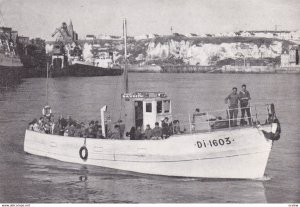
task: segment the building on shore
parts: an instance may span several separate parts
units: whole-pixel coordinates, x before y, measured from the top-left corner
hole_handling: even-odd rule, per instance
[[[300,66],[299,61],[299,46],[290,46],[289,50],[288,51],[284,51],[282,55],[281,56],[281,67],[298,67]]]

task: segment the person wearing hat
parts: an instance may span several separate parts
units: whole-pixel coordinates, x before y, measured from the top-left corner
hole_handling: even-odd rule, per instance
[[[230,120],[230,126],[237,126],[237,121],[238,109],[239,95],[237,93],[237,88],[235,87],[232,88],[232,93],[229,94],[225,99],[225,104],[227,104],[229,100],[229,106],[228,104],[229,110],[228,108]]]

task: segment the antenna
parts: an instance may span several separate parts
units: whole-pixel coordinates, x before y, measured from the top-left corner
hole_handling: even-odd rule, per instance
[[[46,105],[48,105],[48,78],[49,68],[49,64],[47,60],[47,68],[46,81]]]

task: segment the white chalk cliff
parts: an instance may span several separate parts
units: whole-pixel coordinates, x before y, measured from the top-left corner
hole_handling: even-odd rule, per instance
[[[147,55],[147,59],[164,59],[170,56],[174,56],[175,58],[182,59],[184,63],[192,65],[211,65],[215,64],[214,60],[222,60],[230,58],[234,59],[241,58],[274,58],[282,54],[282,41],[274,41],[269,45],[262,44],[259,46],[254,43],[240,43],[242,42],[224,43],[219,44],[205,43],[193,44],[189,41],[184,40],[178,41],[170,40],[165,43],[156,43],[153,41],[149,43],[146,53]]]

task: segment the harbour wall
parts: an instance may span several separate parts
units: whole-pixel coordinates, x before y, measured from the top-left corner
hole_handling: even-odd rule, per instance
[[[300,75],[300,66],[283,67],[265,66],[225,66],[221,67],[215,66],[204,66],[184,65],[163,65],[161,70],[162,73],[299,73]]]

